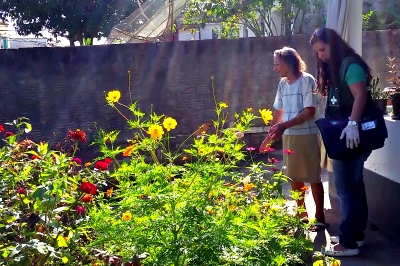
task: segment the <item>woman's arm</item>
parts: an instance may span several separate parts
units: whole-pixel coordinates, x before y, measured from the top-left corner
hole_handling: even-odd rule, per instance
[[[367,95],[366,82],[361,81],[353,84],[349,86],[355,100],[354,101],[351,115],[349,120],[352,121],[356,121],[356,122],[360,121],[366,103]]]

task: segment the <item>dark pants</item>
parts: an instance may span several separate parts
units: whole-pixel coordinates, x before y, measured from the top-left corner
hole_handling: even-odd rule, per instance
[[[332,160],[334,180],[338,196],[340,200],[341,216],[342,219],[339,228],[340,232],[339,243],[343,246],[349,249],[354,249],[358,247],[356,241],[360,241],[364,240],[364,231],[366,230],[368,218],[368,210],[363,174],[364,163],[371,153],[370,152],[353,158],[349,160]]]

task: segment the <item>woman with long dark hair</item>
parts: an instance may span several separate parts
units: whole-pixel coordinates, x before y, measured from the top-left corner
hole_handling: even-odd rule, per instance
[[[352,149],[360,144],[360,137],[358,125],[365,107],[371,76],[370,69],[363,59],[332,29],[324,28],[315,31],[310,40],[313,49],[317,55],[317,89],[319,93],[327,98],[325,112],[325,117],[333,119],[348,118],[349,122],[342,132],[340,138],[346,140],[347,148]],[[359,254],[359,248],[364,245],[364,232],[367,226],[368,212],[366,195],[363,177],[364,163],[372,152],[367,152],[353,155],[344,160],[332,160],[334,181],[340,201],[341,214],[340,237],[331,237],[331,241],[334,245],[326,248],[325,254],[329,256],[353,256]],[[344,76],[340,75],[342,66],[348,58],[352,59]]]

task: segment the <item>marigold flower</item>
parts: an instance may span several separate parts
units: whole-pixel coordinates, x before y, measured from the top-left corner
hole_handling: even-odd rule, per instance
[[[82,206],[77,206],[75,209],[76,212],[81,215],[85,213],[86,211],[86,209]]]
[[[97,191],[97,189],[96,185],[89,182],[82,182],[80,188],[82,191],[83,192],[94,195]]]
[[[91,162],[86,162],[85,165],[85,167],[87,167],[91,166]]]
[[[112,187],[106,191],[106,197],[110,198],[112,195],[113,191],[113,187]]]
[[[4,131],[4,129],[3,125],[0,125],[0,133]]]
[[[183,156],[182,159],[184,161],[185,161],[189,158],[187,156]]]
[[[126,147],[123,152],[124,153],[122,153],[124,157],[128,157],[131,156],[132,153],[136,147],[136,145],[131,145],[127,147]]]
[[[21,187],[17,189],[17,193],[20,194],[26,194],[26,190],[23,188]]]
[[[150,126],[147,133],[149,134],[151,138],[156,140],[160,140],[164,134],[164,132],[163,128],[159,125],[158,125],[155,124]]]
[[[177,121],[174,119],[170,117],[166,117],[163,121],[163,125],[164,127],[168,132],[176,128],[177,124]]]
[[[84,202],[89,203],[87,202],[92,202],[93,198],[93,196],[91,195],[86,195],[82,197],[81,201]]]
[[[243,189],[246,191],[252,190],[252,189],[256,187],[253,183],[248,183],[244,185]]]
[[[290,154],[294,154],[295,152],[292,150],[288,149],[283,151],[285,152],[283,153],[290,155]]]
[[[95,164],[95,168],[99,170],[103,171],[107,170],[109,165],[106,162],[102,161],[97,161]]]
[[[77,165],[81,165],[82,164],[82,160],[79,158],[76,157],[71,160],[72,163],[76,163]]]
[[[198,150],[199,155],[201,155],[205,154],[205,149],[201,148]]]
[[[248,109],[247,107],[247,112],[252,112],[253,110],[253,108],[249,107]]]
[[[302,191],[306,191],[310,188],[308,186],[304,186],[300,189]]]
[[[121,95],[120,91],[116,90],[112,90],[114,91],[110,91],[107,93],[106,100],[111,103],[115,103],[118,102],[121,96]]]
[[[7,138],[14,135],[14,133],[10,132],[6,132],[4,135],[5,138]]]
[[[261,117],[266,125],[269,125],[270,121],[273,119],[272,112],[269,108],[268,110],[266,109],[260,109],[259,111],[261,115]]]
[[[223,108],[228,108],[228,105],[224,102],[220,102],[219,105],[220,108],[225,109]]]
[[[128,211],[122,214],[122,219],[125,221],[130,221],[132,218],[132,214]]]

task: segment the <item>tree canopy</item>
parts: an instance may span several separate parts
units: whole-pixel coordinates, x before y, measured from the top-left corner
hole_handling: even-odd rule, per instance
[[[113,27],[133,12],[138,8],[137,0],[0,0],[0,18],[4,20],[9,17],[15,21],[15,27],[18,34],[23,35],[33,34],[36,36],[41,36],[41,31],[45,28],[56,37],[59,36],[66,37],[70,40],[71,46],[76,40],[83,44],[91,44],[94,38],[99,38],[107,36]]]
[[[189,3],[184,15],[183,22],[187,27],[194,25],[199,25],[204,27],[205,24],[211,22],[221,22],[222,27],[219,33],[221,37],[229,38],[230,37],[238,37],[239,33],[239,27],[244,26],[253,32],[257,37],[294,34],[302,32],[303,26],[309,22],[315,13],[320,12],[324,5],[322,0],[223,0],[191,0]],[[277,25],[277,16],[282,22]]]

